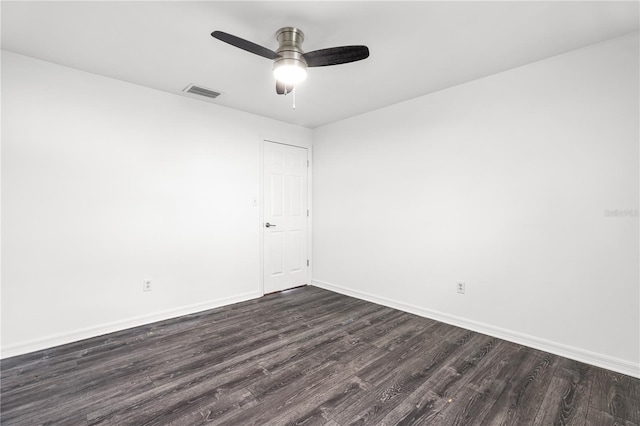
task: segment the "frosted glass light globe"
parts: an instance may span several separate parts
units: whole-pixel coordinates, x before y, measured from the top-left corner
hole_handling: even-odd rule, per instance
[[[294,85],[304,80],[307,75],[307,71],[302,67],[296,64],[284,64],[279,66],[274,69],[274,75],[277,80],[285,84],[290,85]]]

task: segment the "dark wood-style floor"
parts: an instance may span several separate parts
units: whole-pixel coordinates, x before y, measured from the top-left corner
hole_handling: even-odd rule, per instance
[[[189,425],[212,424],[241,425],[355,425],[479,425],[640,425],[640,380],[417,316],[312,287],[303,288],[184,317],[124,331],[1,361],[1,425]]]

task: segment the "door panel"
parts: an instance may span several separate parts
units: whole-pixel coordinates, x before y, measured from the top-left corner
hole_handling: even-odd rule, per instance
[[[264,275],[264,293],[269,293],[307,284],[307,235],[308,230],[307,203],[307,149],[265,141],[264,152]]]
[[[283,274],[284,270],[284,250],[283,233],[279,231],[271,231],[270,240],[270,250],[271,254],[270,271],[271,276],[278,276]]]
[[[270,215],[271,218],[280,217],[284,214],[284,176],[279,174],[273,174],[270,176],[271,186],[271,196],[268,201],[271,208]]]

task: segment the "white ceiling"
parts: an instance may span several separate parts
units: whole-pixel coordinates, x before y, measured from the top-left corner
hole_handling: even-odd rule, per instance
[[[209,1],[137,2],[118,1],[96,2],[20,2],[2,1],[2,48],[74,68],[177,94],[191,82],[224,93],[213,103],[312,128],[395,103],[639,30],[639,5],[638,1],[620,2],[518,2],[394,2],[300,2],[213,2]],[[214,30],[224,31],[276,50],[275,31],[282,26],[297,26],[305,32],[304,49],[308,51],[341,45],[366,44],[372,53],[368,60],[332,67],[310,68],[307,80],[297,88],[297,109],[293,111],[291,96],[276,96],[270,61],[213,39],[209,34]]]

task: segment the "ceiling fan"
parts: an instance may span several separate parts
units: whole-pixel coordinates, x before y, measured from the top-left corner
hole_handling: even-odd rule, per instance
[[[276,37],[280,47],[275,51],[238,37],[221,31],[215,31],[211,33],[212,37],[254,54],[273,60],[273,70],[276,81],[276,93],[285,95],[293,90],[296,84],[304,80],[307,74],[307,67],[317,67],[344,64],[365,59],[370,55],[367,46],[359,45],[335,47],[317,50],[305,53],[301,47],[304,40],[304,34],[300,29],[293,27],[285,27],[277,30]]]

